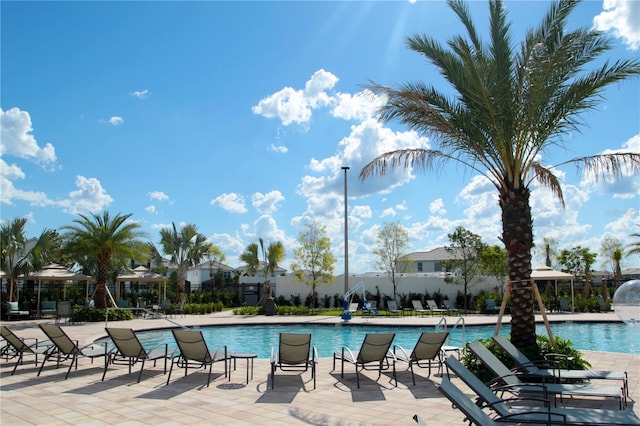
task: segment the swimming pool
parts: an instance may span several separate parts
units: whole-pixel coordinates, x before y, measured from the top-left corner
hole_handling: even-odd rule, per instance
[[[317,349],[319,357],[331,357],[334,350],[338,350],[344,345],[353,350],[359,349],[366,333],[387,332],[397,333],[393,343],[412,350],[421,331],[435,331],[435,327],[400,327],[345,325],[341,324],[325,325],[291,324],[293,325],[251,325],[217,326],[194,328],[202,331],[211,349],[215,350],[219,345],[226,344],[229,351],[257,353],[259,358],[268,358],[272,347],[277,347],[280,332],[296,333],[312,333],[312,343]],[[608,323],[552,323],[551,328],[554,335],[572,341],[575,349],[640,354],[640,324]],[[176,347],[171,331],[168,329],[136,333],[145,347],[168,342],[171,349]],[[465,333],[467,342],[492,336],[495,326],[467,326]],[[462,334],[460,329],[453,330],[449,328],[451,333],[449,345],[462,346]],[[540,324],[536,329],[537,334],[547,335],[544,325]],[[504,325],[499,334],[509,335],[510,330],[509,325]]]

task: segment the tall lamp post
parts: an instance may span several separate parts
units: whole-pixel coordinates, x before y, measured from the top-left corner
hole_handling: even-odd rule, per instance
[[[344,248],[344,290],[345,294],[349,289],[348,282],[348,276],[349,272],[348,267],[348,217],[347,194],[347,173],[350,167],[347,166],[343,166],[342,169],[344,172]]]

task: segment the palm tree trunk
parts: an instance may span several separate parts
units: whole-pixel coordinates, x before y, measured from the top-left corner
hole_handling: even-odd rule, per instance
[[[106,308],[107,305],[106,300],[106,284],[108,272],[108,266],[109,258],[105,256],[98,256],[97,260],[98,264],[97,278],[96,287],[93,296],[95,307],[100,308]]]
[[[518,187],[506,187],[500,189],[500,206],[502,210],[503,234],[502,239],[507,251],[508,261],[508,275],[512,284],[511,297],[511,341],[516,347],[524,348],[536,345],[535,321],[533,305],[534,301],[530,282],[531,270],[531,251],[533,247],[533,235],[532,231],[533,225],[529,200],[530,196],[530,190],[522,185]]]

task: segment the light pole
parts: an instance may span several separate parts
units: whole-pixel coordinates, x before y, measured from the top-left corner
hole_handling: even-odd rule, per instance
[[[342,166],[342,170],[344,170],[344,247],[344,290],[345,294],[349,289],[348,282],[348,272],[349,274],[348,265],[348,217],[347,194],[347,173],[350,167],[346,166]]]

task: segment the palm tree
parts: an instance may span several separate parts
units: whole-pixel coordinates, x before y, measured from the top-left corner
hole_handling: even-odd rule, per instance
[[[182,226],[179,231],[174,222],[171,229],[160,229],[161,243],[165,254],[170,256],[170,261],[177,267],[177,283],[179,291],[178,300],[181,305],[184,301],[185,281],[185,276],[188,269],[199,264],[211,249],[211,244],[207,242],[207,237],[199,232],[197,226],[193,224],[189,224]]]
[[[422,134],[429,134],[438,149],[405,149],[384,153],[365,166],[359,175],[362,180],[398,167],[430,171],[450,160],[466,166],[490,180],[498,191],[503,227],[501,239],[508,253],[509,277],[512,284],[512,342],[519,347],[534,346],[536,342],[532,292],[530,283],[533,230],[530,201],[530,185],[534,181],[553,192],[564,206],[562,189],[555,173],[556,166],[575,163],[597,178],[607,175],[620,176],[624,169],[636,174],[640,167],[640,153],[625,153],[598,155],[571,159],[552,166],[544,164],[541,160],[550,148],[562,144],[561,137],[579,130],[581,113],[594,109],[607,86],[640,73],[640,63],[633,60],[619,60],[612,64],[605,63],[590,71],[584,67],[598,59],[612,47],[611,40],[593,28],[566,29],[568,17],[578,2],[573,0],[562,0],[552,4],[539,26],[529,30],[518,48],[514,48],[505,10],[500,0],[490,0],[490,34],[488,43],[481,41],[466,5],[462,0],[449,0],[448,4],[466,28],[468,40],[461,36],[453,37],[445,48],[435,39],[425,35],[408,37],[407,46],[433,63],[456,92],[454,98],[425,83],[408,83],[392,88],[373,83],[368,86],[372,92],[388,99],[378,112],[383,121],[397,120]]]
[[[139,230],[140,224],[128,220],[133,214],[111,216],[107,210],[101,214],[91,213],[90,215],[78,214],[79,218],[74,220],[75,225],[70,225],[62,227],[64,231],[65,249],[73,258],[85,265],[95,261],[96,273],[96,286],[93,296],[96,307],[102,308],[106,307],[106,285],[110,264],[113,259],[128,259],[141,260],[147,257],[146,244],[139,239],[146,237],[145,233]]]
[[[625,256],[628,257],[628,256],[640,254],[640,232],[635,232],[630,235],[630,237],[636,239],[627,245],[627,252]],[[640,226],[640,223],[639,225],[636,226]]]
[[[257,243],[250,243],[245,250],[240,256],[240,260],[246,264],[247,273],[251,276],[255,276],[257,272],[260,267],[259,253],[259,247]]]
[[[26,244],[27,240],[25,232],[25,227],[27,222],[27,218],[16,218],[5,224],[0,228],[0,235],[2,270],[7,274],[8,284],[8,301],[13,301],[14,293],[14,283],[18,272],[16,267],[19,258],[24,252],[26,248]]]
[[[259,305],[265,298],[270,296],[270,283],[269,276],[274,274],[280,263],[285,256],[285,251],[283,243],[279,241],[270,243],[266,249],[262,238],[259,238],[259,244],[253,243],[249,244],[244,252],[240,255],[240,260],[244,262],[247,266],[247,271],[250,276],[255,276],[258,270],[261,268],[265,278],[264,287],[264,296],[258,301]],[[259,254],[262,254],[262,262],[259,258]]]

